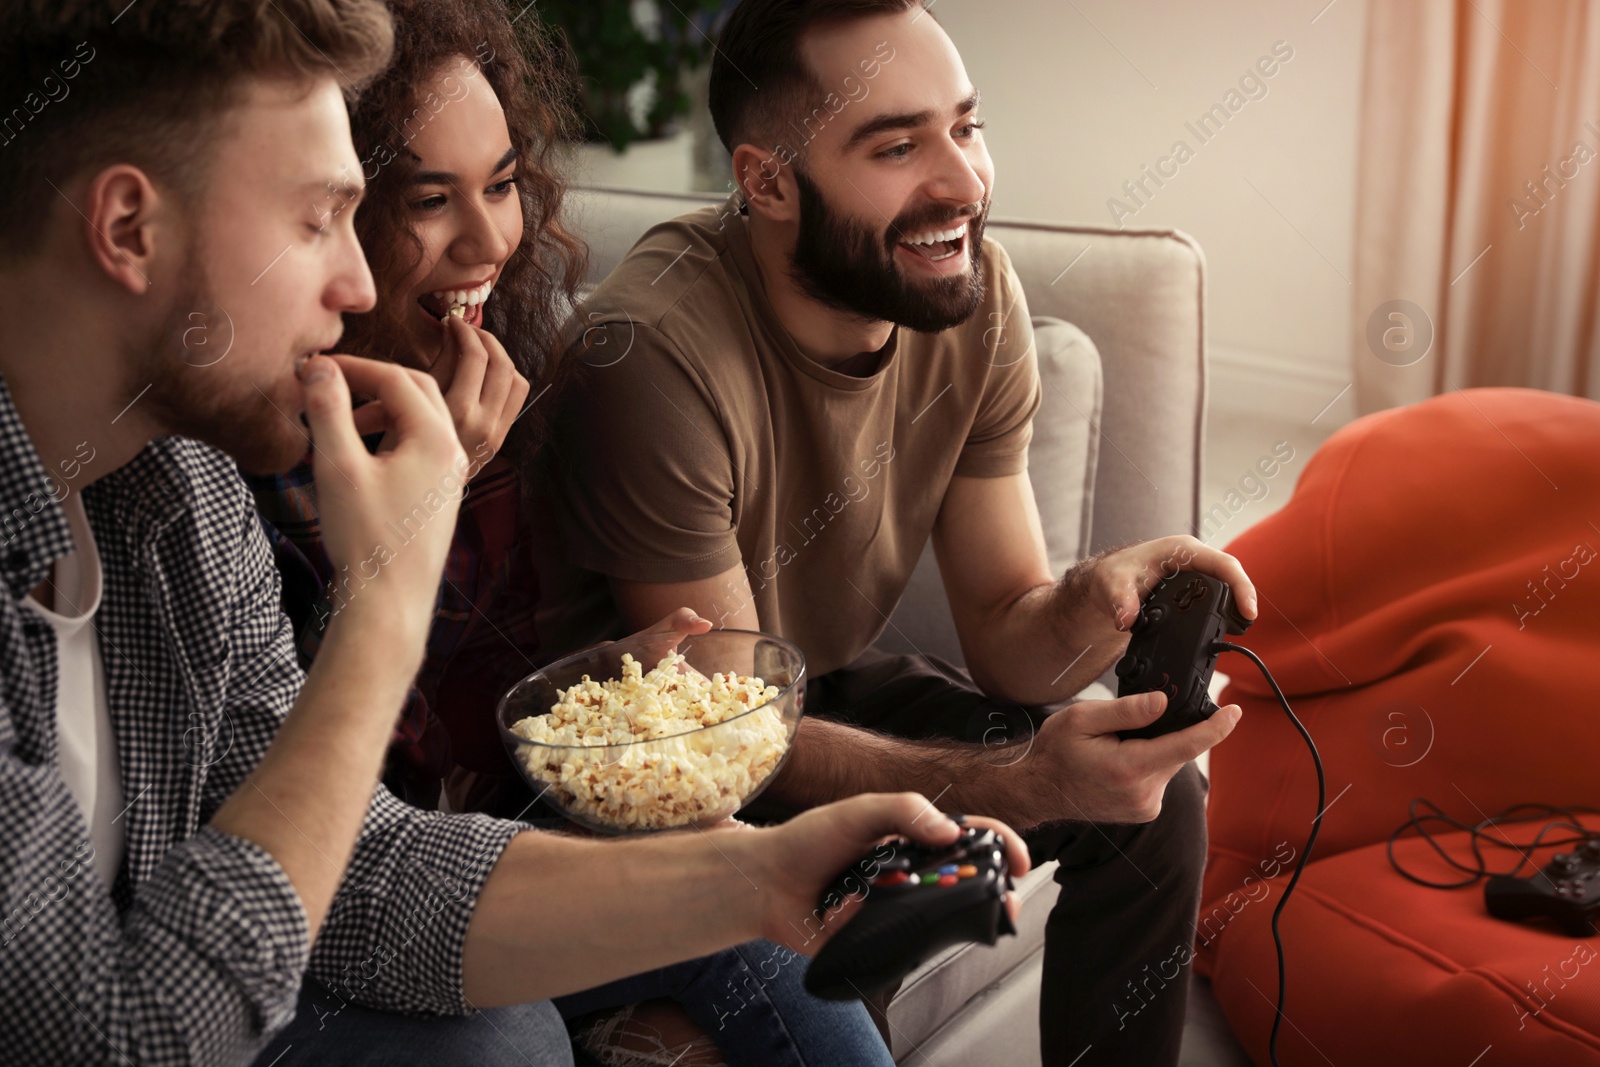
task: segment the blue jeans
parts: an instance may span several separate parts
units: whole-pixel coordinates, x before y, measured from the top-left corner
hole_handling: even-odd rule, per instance
[[[546,1002],[488,1009],[467,1017],[418,1016],[375,1010],[348,1003],[332,1014],[339,1001],[307,981],[292,1022],[271,1041],[252,1067],[303,1067],[331,1063],[358,1066],[459,1063],[485,1067],[572,1067],[574,1060],[564,1020],[659,997],[672,1000],[717,1044],[729,1067],[894,1067],[893,1061],[862,1003],[819,1001],[802,988],[807,958],[769,942],[757,941]]]
[[[554,1005],[568,1021],[597,1011],[657,998],[672,999],[716,1043],[729,1067],[894,1067],[893,1060],[862,1002],[834,1002],[819,1000],[804,990],[802,982],[808,958],[767,941],[754,941],[708,956],[623,979],[583,992],[555,998]]]
[[[470,1064],[474,1067],[573,1067],[574,1060],[566,1025],[549,1001],[483,1010],[474,1015],[461,1017],[418,1016],[375,1010],[348,1003],[331,1015],[339,1001],[308,980],[299,998],[296,1015],[253,1062],[252,1067],[310,1067],[337,1063],[343,1067],[386,1067],[412,1065]]]

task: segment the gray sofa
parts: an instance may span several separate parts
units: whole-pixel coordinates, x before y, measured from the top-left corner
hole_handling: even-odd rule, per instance
[[[1197,243],[1177,230],[1126,230],[991,220],[987,234],[1007,249],[1023,283],[1034,325],[1044,395],[1030,452],[1030,469],[1054,570],[1105,547],[1196,529],[1200,499],[1206,398],[1205,263]],[[1038,1065],[1037,1022],[1044,920],[1057,895],[1052,863],[1019,883],[1024,905],[1019,936],[990,947],[968,946],[943,953],[909,976],[887,1011],[887,1036],[897,1061],[933,1067],[961,1064]],[[709,203],[708,197],[590,189],[575,192],[568,220],[591,247],[590,281],[602,279],[650,225]],[[879,644],[896,651],[918,651],[960,664],[962,657],[930,548]],[[1246,1064],[1203,984],[1198,982],[1184,1049],[1184,1063],[1196,1066]],[[1109,695],[1098,685],[1089,695]]]

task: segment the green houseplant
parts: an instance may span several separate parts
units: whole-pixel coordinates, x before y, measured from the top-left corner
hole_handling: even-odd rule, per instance
[[[542,0],[535,10],[544,23],[566,40],[577,66],[579,103],[586,141],[610,145],[619,155],[636,141],[669,136],[692,105],[686,80],[710,61],[715,35],[734,0]]]

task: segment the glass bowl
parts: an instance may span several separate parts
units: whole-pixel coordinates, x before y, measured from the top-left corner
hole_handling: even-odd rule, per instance
[[[533,789],[575,823],[607,835],[705,826],[737,813],[768,785],[787,757],[803,712],[806,681],[804,655],[797,646],[779,637],[755,631],[715,630],[674,641],[675,634],[654,634],[617,641],[565,657],[522,679],[501,698],[496,714],[499,730],[513,761]],[[598,684],[624,678],[624,655],[631,656],[646,677],[674,650],[684,658],[673,672],[682,678],[684,695],[714,681],[715,674],[757,677],[778,691],[752,708],[707,725],[674,726],[683,716],[659,721],[659,704],[637,699],[629,702],[625,712],[643,738],[624,742],[616,733],[577,743],[527,721],[550,714],[564,691],[589,679]]]

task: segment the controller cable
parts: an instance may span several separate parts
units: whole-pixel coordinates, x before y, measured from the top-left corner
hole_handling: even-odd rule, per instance
[[[1273,1067],[1280,1067],[1277,1044],[1284,1013],[1286,982],[1284,948],[1279,928],[1280,918],[1312,852],[1326,806],[1326,782],[1323,764],[1316,746],[1308,731],[1293,711],[1281,689],[1262,660],[1250,649],[1225,641],[1217,641],[1212,650],[1237,652],[1252,660],[1265,678],[1290,721],[1306,743],[1315,767],[1317,782],[1317,814],[1314,819],[1302,853],[1271,917],[1270,927],[1276,951],[1278,972],[1277,1004],[1269,1040],[1269,1056]]]
[[[1424,798],[1416,798],[1408,805],[1408,820],[1391,834],[1387,844],[1388,859],[1398,874],[1412,882],[1429,888],[1452,889],[1467,887],[1499,872],[1516,878],[1526,866],[1534,863],[1533,854],[1539,849],[1572,845],[1600,839],[1600,832],[1584,827],[1578,819],[1579,814],[1600,815],[1600,809],[1582,806],[1567,807],[1532,803],[1514,805],[1475,824],[1468,824],[1447,816],[1439,806]],[[1395,855],[1395,843],[1412,830],[1449,866],[1463,874],[1457,881],[1430,880],[1405,869]],[[1432,825],[1468,834],[1472,860],[1470,864],[1450,855],[1433,837]],[[1518,854],[1518,862],[1511,870],[1503,872],[1491,871],[1482,849],[1484,845]],[[1520,843],[1513,841],[1503,833],[1502,827],[1529,825],[1543,821],[1543,825],[1531,841]],[[1558,830],[1572,831],[1570,836],[1546,839]]]

